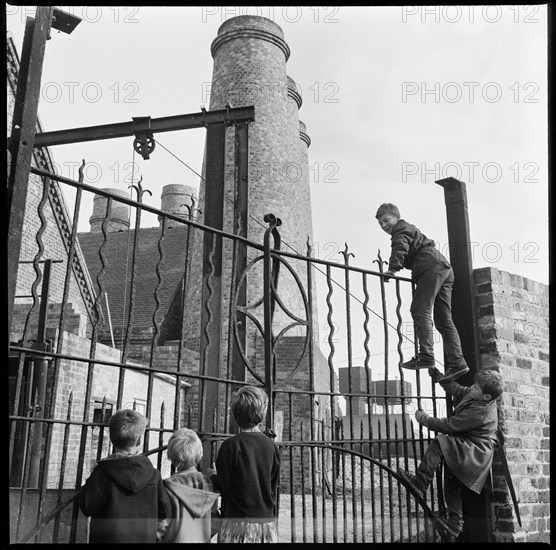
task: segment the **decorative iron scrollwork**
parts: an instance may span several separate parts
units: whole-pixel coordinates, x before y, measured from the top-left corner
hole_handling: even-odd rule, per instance
[[[298,361],[292,367],[285,379],[280,382],[285,384],[293,377],[306,353],[309,342],[311,327],[311,314],[307,296],[301,280],[290,263],[276,254],[272,254],[270,270],[270,307],[271,319],[273,319],[276,303],[282,311],[291,321],[282,328],[278,334],[274,335],[271,321],[269,330],[261,321],[261,316],[254,311],[266,302],[264,295],[249,304],[239,304],[239,298],[240,290],[246,283],[247,276],[254,268],[257,263],[264,262],[264,255],[253,258],[248,264],[237,282],[233,300],[232,310],[235,342],[247,369],[259,382],[264,383],[264,378],[262,374],[249,360],[239,335],[239,329],[242,324],[249,320],[264,339],[270,339],[272,349],[276,349],[279,341],[292,329],[298,326],[306,327],[306,335]],[[280,266],[284,267],[292,277],[299,291],[305,318],[301,318],[289,309],[280,297],[278,290],[278,277]],[[282,223],[280,219],[272,214],[266,214],[263,220],[269,224],[265,234],[265,249],[279,252],[281,239],[277,229]],[[273,240],[273,247],[270,246],[271,236]]]

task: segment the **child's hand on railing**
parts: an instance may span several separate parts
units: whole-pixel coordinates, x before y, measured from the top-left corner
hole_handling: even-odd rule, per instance
[[[385,273],[384,271],[385,278],[384,276],[384,282],[389,282],[391,276],[392,277],[396,274],[388,269]]]
[[[441,372],[435,367],[431,367],[427,370],[433,382],[436,383],[443,376]]]
[[[419,422],[421,425],[421,421],[428,416],[426,412],[424,410],[420,409],[418,409],[415,413],[415,417],[418,423]]]

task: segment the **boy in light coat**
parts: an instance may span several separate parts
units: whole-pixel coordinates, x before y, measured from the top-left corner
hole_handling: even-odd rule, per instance
[[[171,511],[168,517],[160,523],[158,531],[159,542],[170,543],[210,543],[212,536],[218,532],[218,517],[217,500],[220,495],[215,490],[210,480],[196,469],[203,456],[203,447],[200,439],[195,431],[187,428],[182,428],[175,431],[169,440],[167,453],[169,459],[177,470],[175,474],[163,481],[171,502]]]
[[[444,526],[450,535],[457,539],[463,528],[462,501],[460,483],[476,493],[480,493],[487,479],[493,459],[498,423],[498,416],[496,400],[503,392],[503,383],[500,373],[490,370],[482,370],[475,375],[475,383],[470,387],[463,386],[454,381],[445,381],[437,368],[430,368],[429,373],[434,382],[439,382],[446,392],[453,396],[454,407],[453,414],[448,418],[429,417],[424,410],[416,410],[415,417],[420,424],[438,433],[435,439],[431,441],[414,475],[400,469],[398,473],[410,488],[421,497],[430,484],[436,471],[444,459],[446,467],[446,477],[444,492],[448,515]]]

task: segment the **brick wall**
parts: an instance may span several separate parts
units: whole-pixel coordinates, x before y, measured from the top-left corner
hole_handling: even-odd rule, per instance
[[[518,525],[510,494],[503,476],[500,459],[495,457],[493,469],[494,477],[493,513],[494,531],[497,542],[550,542],[550,483],[549,394],[549,286],[493,268],[482,268],[474,271],[480,333],[480,349],[483,368],[499,370],[505,381],[505,393],[500,397],[499,418],[506,442],[505,449],[513,482],[518,498],[522,527]]]
[[[79,361],[62,359],[57,372],[58,381],[53,396],[55,407],[53,418],[66,419],[70,409],[70,418],[74,421],[82,421],[89,372],[88,365]],[[56,424],[53,428],[52,439],[49,457],[49,488],[55,488],[59,480],[63,451],[67,451],[65,467],[65,487],[75,486],[80,451],[81,429],[78,425],[69,429],[68,444],[64,444],[65,426]],[[165,429],[171,430],[173,425],[175,398],[175,378],[161,374],[155,374],[152,380],[151,412],[148,416],[150,421],[149,427],[156,429],[163,425]],[[121,369],[116,366],[97,364],[92,372],[89,421],[92,421],[93,402],[105,400],[116,407],[116,403]],[[133,408],[134,402],[142,404],[147,402],[148,374],[138,370],[126,369],[122,381],[123,387],[121,408]],[[90,353],[91,341],[74,334],[64,333],[61,353],[81,357],[88,357]],[[88,429],[83,462],[83,483],[90,473],[90,460],[95,458],[100,428]],[[95,350],[95,358],[118,363],[120,359],[120,351],[97,343]],[[154,430],[149,436],[149,448],[155,448],[159,445],[158,432]],[[108,431],[105,429],[102,458],[108,455],[109,449]],[[163,458],[161,471],[165,476],[169,475],[171,465]],[[49,378],[54,378],[53,363],[51,361]],[[151,459],[156,467],[156,455],[151,455]],[[168,431],[163,438],[165,444],[170,434]],[[164,416],[161,415],[164,404]]]

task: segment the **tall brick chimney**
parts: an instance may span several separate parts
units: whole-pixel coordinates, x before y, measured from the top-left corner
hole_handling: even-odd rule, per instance
[[[286,63],[290,55],[290,49],[279,26],[268,18],[247,15],[231,18],[222,24],[211,46],[211,52],[214,60],[209,111],[254,105],[256,119],[248,125],[247,217],[245,223],[248,240],[262,244],[265,231],[268,226],[263,217],[270,212],[282,220],[280,231],[283,250],[305,254],[308,240],[312,243],[313,237],[308,161],[308,147],[310,140],[303,123],[299,122],[299,110],[302,104],[301,93],[295,81],[287,75]],[[231,126],[226,129],[226,143],[224,165],[223,214],[211,211],[212,218],[223,219],[223,230],[232,234],[235,230],[235,199],[237,195],[234,158],[235,128]],[[282,304],[293,314],[303,319],[307,317],[300,288],[294,278],[285,267],[281,269],[278,292]],[[201,294],[202,254],[200,250],[194,254],[188,282],[188,308],[201,310]],[[247,303],[254,303],[263,296],[262,261],[252,265],[248,280]],[[207,166],[205,156],[199,188],[199,207],[202,211],[201,222],[213,204],[206,195]],[[252,359],[258,350],[257,369],[264,367],[260,355],[260,334],[254,330],[247,334],[247,355]],[[232,256],[231,246],[225,246],[222,254],[222,273],[226,273],[226,283],[230,280]],[[274,319],[275,335],[293,320],[277,306]],[[288,259],[302,282],[306,286],[306,263]],[[220,329],[224,341],[229,333],[228,318],[224,315]],[[186,332],[193,338],[201,332],[198,318],[195,326],[189,326]],[[195,247],[202,248],[202,235],[197,231]],[[229,304],[226,297],[221,304],[221,311],[229,311]],[[260,252],[250,249],[247,262]],[[262,322],[262,310],[251,312]],[[299,330],[290,332],[285,335],[300,337]]]
[[[196,191],[193,187],[180,184],[170,184],[163,187],[161,195],[161,206],[160,210],[177,216],[184,219],[190,219],[191,213],[191,219],[195,220],[196,213],[192,207],[197,202]],[[167,229],[180,225],[177,221],[167,218],[166,225]],[[159,215],[159,223],[162,224],[162,219]]]
[[[130,226],[129,217],[129,206],[116,200],[113,200],[107,227],[107,232],[128,231]],[[102,232],[102,224],[106,218],[108,198],[101,195],[95,195],[93,205],[93,212],[89,219],[91,233],[98,233]],[[111,188],[104,188],[103,191],[128,199],[130,194],[120,189]]]
[[[284,32],[275,22],[263,17],[246,15],[229,19],[221,25],[210,49],[214,60],[210,105],[210,110],[224,109],[227,103],[234,107],[255,105],[255,122],[249,125],[249,214],[261,223],[250,218],[247,238],[262,242],[264,227],[263,216],[267,213],[273,213],[282,220],[281,234],[284,241],[301,253],[305,253],[307,239],[313,237],[311,207],[306,149],[310,141],[302,141],[299,122],[299,109],[302,103],[301,95],[294,80],[287,75],[286,63],[290,55],[290,49],[284,38]],[[228,150],[226,185],[233,186],[233,150]],[[201,181],[200,200],[204,197],[204,185]],[[226,136],[233,139],[233,127]]]
[[[247,15],[231,18],[222,24],[211,46],[211,52],[214,60],[210,106],[210,110],[224,109],[227,103],[234,107],[254,105],[255,109],[255,120],[249,127],[248,206],[247,238],[262,244],[266,225],[263,220],[265,214],[271,213],[283,220],[280,230],[283,249],[305,254],[308,238],[312,244],[313,236],[307,149],[309,140],[304,127],[300,126],[299,115],[302,99],[296,82],[287,75],[286,63],[290,55],[290,49],[279,26],[268,18]],[[306,316],[302,309],[299,291],[293,279],[285,273],[280,285],[281,297],[293,313]],[[234,166],[233,147],[227,146],[225,196],[230,200],[234,197]],[[225,231],[233,231],[233,201],[225,199],[224,212]],[[227,143],[234,144],[234,129],[227,129]],[[204,202],[204,181],[200,183],[200,203]],[[298,265],[299,275],[304,280],[305,265]],[[254,295],[261,295],[262,287],[249,290]]]

